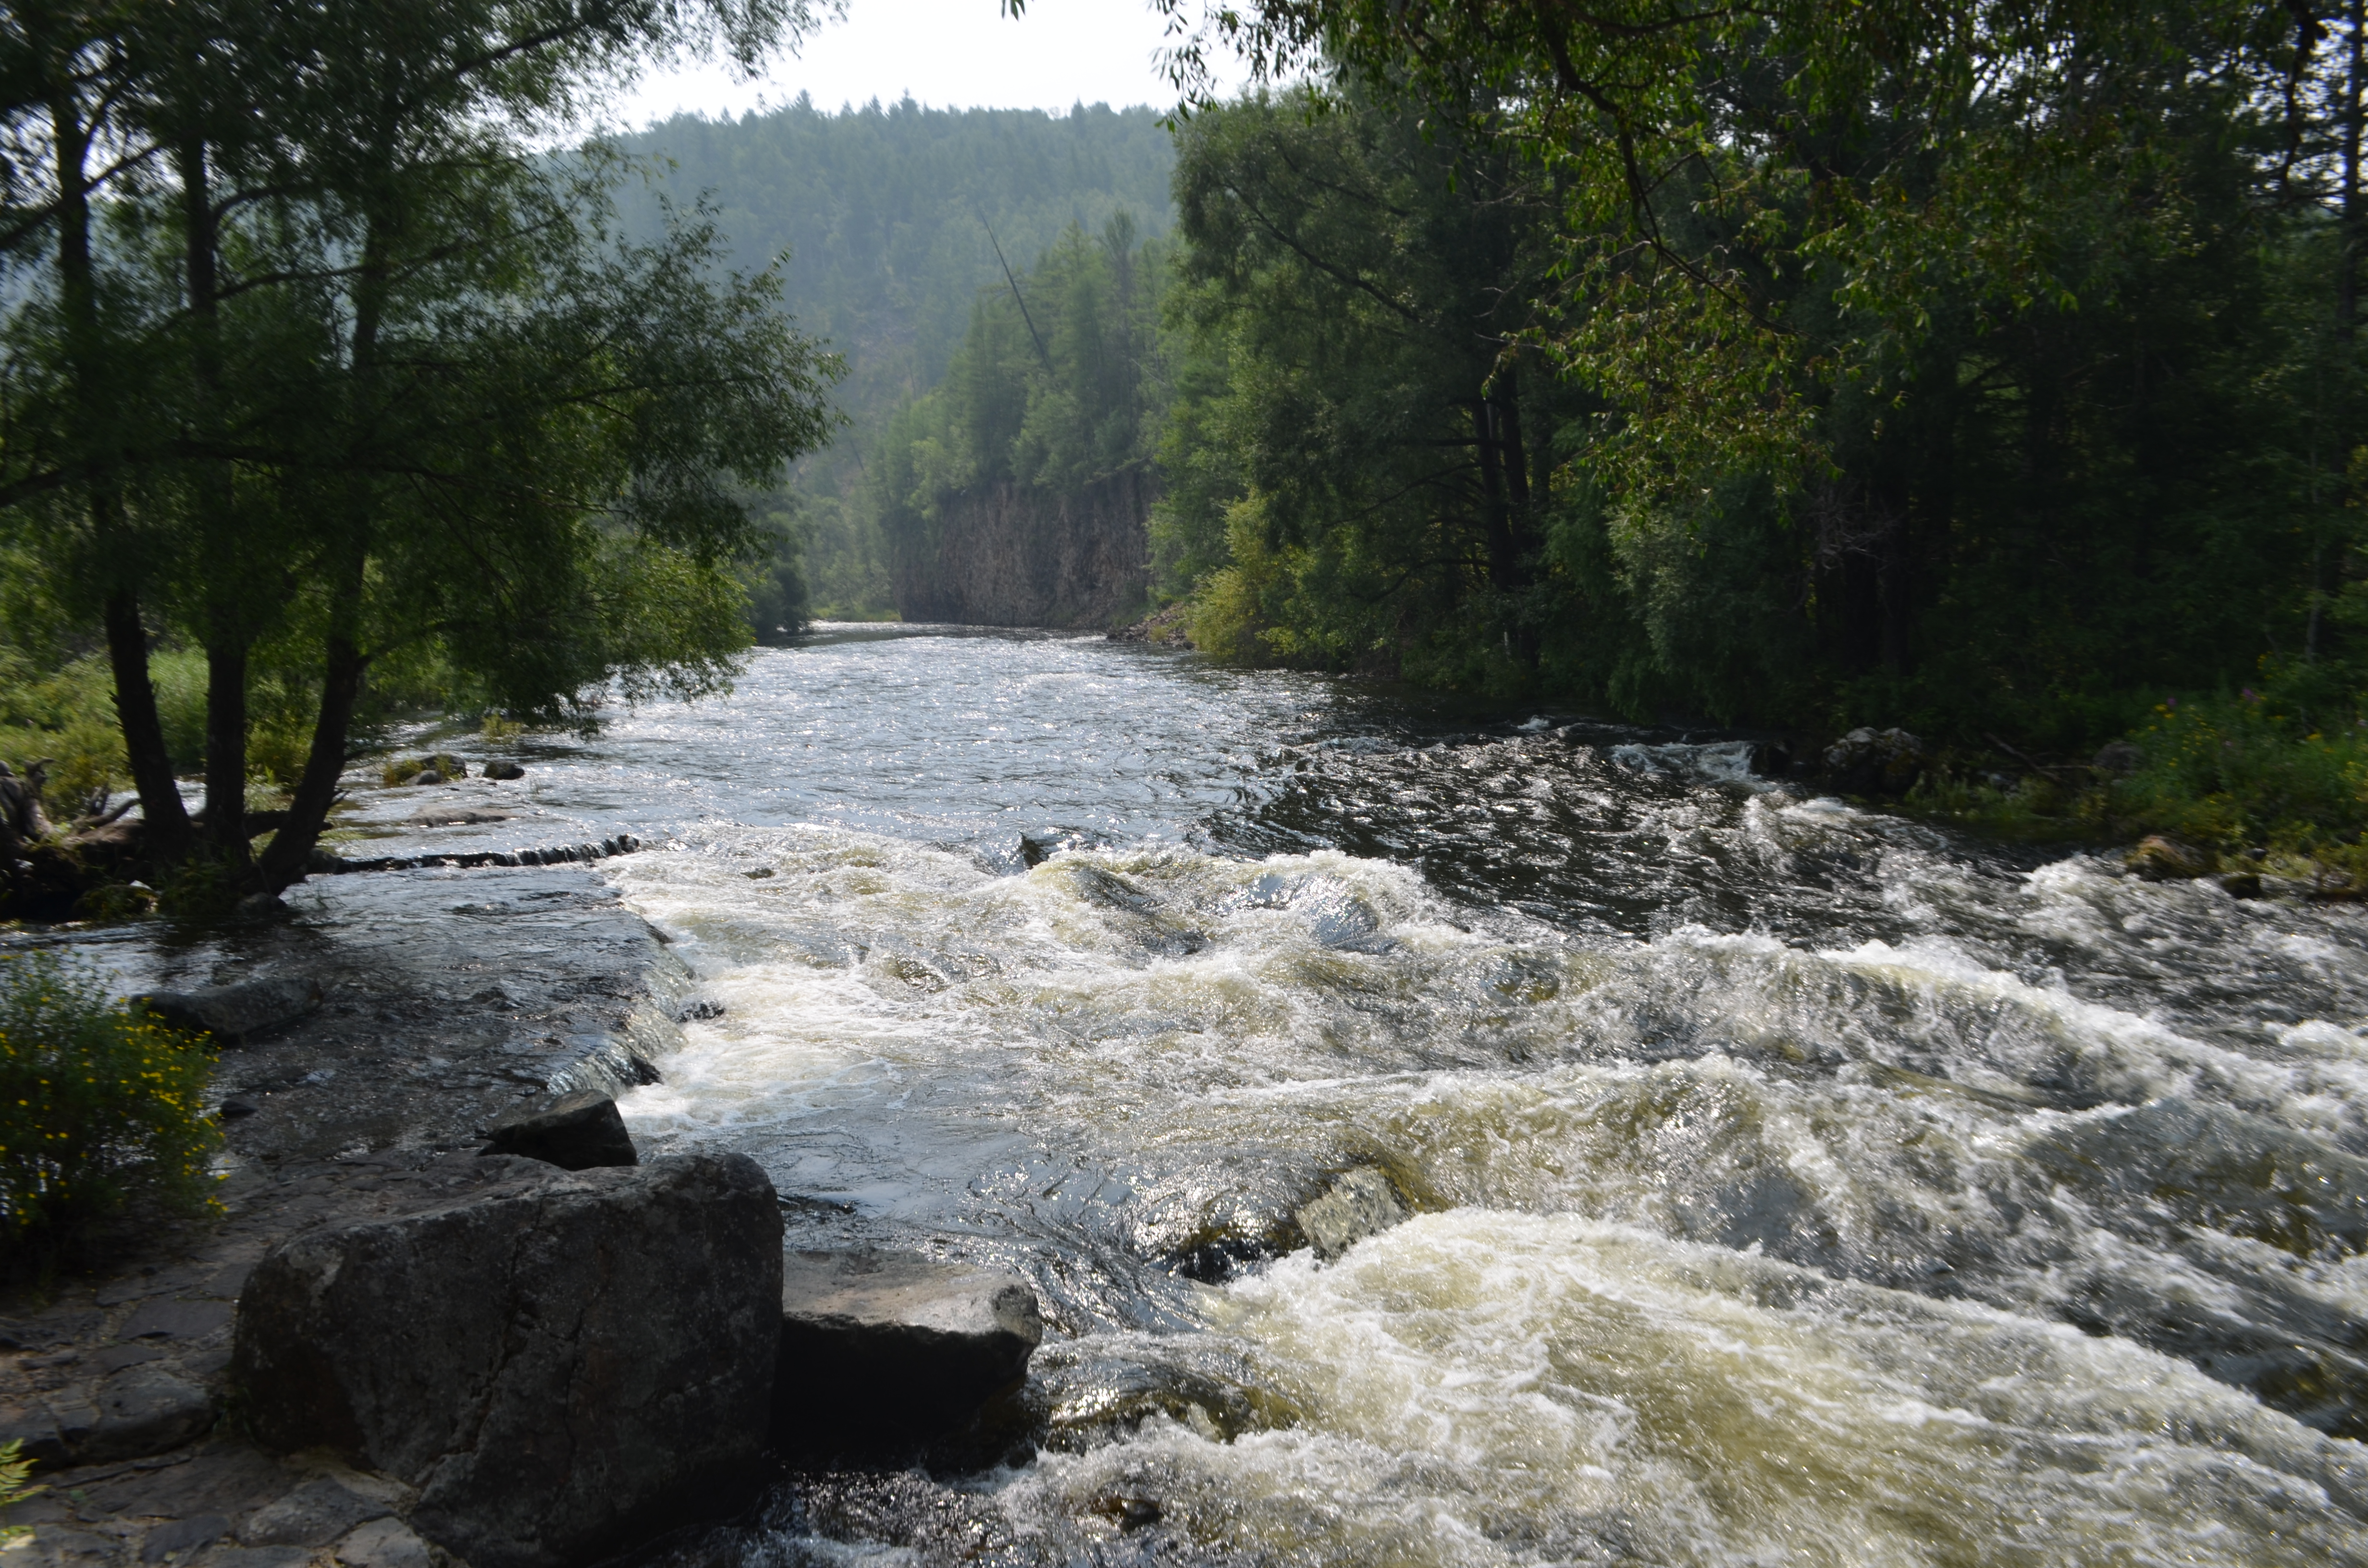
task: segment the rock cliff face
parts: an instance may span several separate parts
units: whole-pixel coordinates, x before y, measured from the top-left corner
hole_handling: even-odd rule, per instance
[[[931,534],[895,541],[892,553],[892,592],[905,621],[1011,626],[1110,627],[1140,616],[1148,591],[1147,511],[1155,494],[1147,474],[1128,470],[1066,495],[1011,483],[985,487],[947,497]]]

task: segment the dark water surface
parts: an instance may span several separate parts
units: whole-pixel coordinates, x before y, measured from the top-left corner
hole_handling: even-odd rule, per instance
[[[434,843],[506,847],[632,831],[663,846],[606,870],[726,1006],[626,1109],[644,1146],[744,1149],[809,1205],[809,1241],[928,1246],[1027,1270],[1051,1317],[1021,1460],[951,1486],[894,1476],[802,1494],[742,1553],[785,1562],[1183,1559],[1328,1563],[2368,1563],[2368,931],[2362,915],[2122,879],[2106,859],[1983,845],[1749,778],[1742,747],[1524,714],[1484,723],[1350,684],[1212,669],[1188,654],[1043,635],[844,628],[758,658],[729,701],[643,710],[586,745],[531,745],[523,783],[379,793],[368,814],[395,822],[425,801],[509,802],[527,819],[438,831]],[[1335,1174],[1377,1164],[1420,1211],[1327,1267],[1297,1249],[1290,1215]],[[1128,1532],[1121,1497],[1155,1500],[1159,1522]]]

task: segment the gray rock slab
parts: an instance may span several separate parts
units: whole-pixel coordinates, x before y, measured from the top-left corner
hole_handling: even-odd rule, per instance
[[[317,1448],[419,1489],[411,1522],[426,1537],[480,1568],[547,1568],[618,1553],[637,1540],[703,1513],[755,1476],[764,1444],[780,1332],[781,1220],[769,1179],[745,1155],[670,1157],[638,1167],[516,1175],[461,1201],[381,1220],[326,1226],[282,1244],[257,1266],[242,1293],[233,1370],[255,1437],[281,1452]]]
[[[108,1568],[122,1557],[122,1543],[110,1536],[49,1524],[36,1525],[29,1540],[20,1550],[22,1557],[11,1552],[12,1565],[21,1564],[23,1568]]]
[[[281,976],[188,991],[152,991],[130,998],[175,1028],[211,1032],[221,1043],[234,1044],[295,1022],[321,1006],[324,993],[319,980],[307,976]]]
[[[399,1519],[384,1518],[361,1526],[336,1545],[333,1557],[347,1568],[434,1568],[437,1555],[427,1541]]]
[[[217,1438],[185,1460],[143,1465],[111,1465],[45,1478],[52,1489],[51,1495],[78,1495],[85,1519],[106,1515],[144,1518],[194,1517],[213,1513],[236,1518],[289,1489],[293,1479],[278,1461],[240,1444]]]
[[[221,1515],[210,1514],[184,1519],[170,1520],[150,1528],[142,1540],[138,1558],[143,1563],[158,1563],[211,1544],[229,1532],[229,1520]]]
[[[165,1364],[145,1364],[112,1373],[98,1384],[89,1407],[78,1407],[71,1417],[63,1411],[57,1412],[66,1446],[76,1459],[85,1462],[138,1458],[161,1453],[195,1440],[211,1427],[216,1415],[211,1395]]]
[[[499,1121],[491,1128],[483,1153],[517,1155],[538,1160],[572,1171],[609,1166],[631,1166],[638,1163],[638,1154],[612,1096],[596,1090],[579,1090]]]
[[[312,1552],[306,1549],[289,1547],[268,1547],[258,1548],[218,1546],[194,1562],[201,1568],[302,1568],[311,1561]]]
[[[233,1303],[220,1300],[189,1301],[172,1298],[152,1298],[137,1307],[117,1334],[120,1339],[129,1341],[150,1337],[175,1339],[199,1339],[230,1324]]]
[[[1040,1305],[1029,1283],[1013,1274],[901,1254],[865,1252],[792,1252],[784,1258],[780,1358],[774,1415],[776,1440],[790,1449],[811,1450],[845,1440],[857,1445],[926,1439],[962,1422],[989,1399],[1019,1384],[1043,1334]]]
[[[1410,1216],[1385,1175],[1375,1167],[1357,1167],[1338,1177],[1326,1193],[1298,1210],[1294,1217],[1320,1259],[1333,1259],[1361,1240],[1397,1225]]]
[[[324,1547],[364,1522],[390,1516],[394,1511],[385,1501],[360,1494],[332,1477],[320,1477],[303,1483],[286,1496],[255,1512],[238,1532],[242,1541],[251,1546]]]

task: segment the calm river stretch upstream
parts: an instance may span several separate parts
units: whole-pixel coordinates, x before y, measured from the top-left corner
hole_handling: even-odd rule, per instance
[[[1190,654],[1044,634],[838,627],[757,658],[730,699],[623,715],[595,742],[530,747],[522,791],[548,817],[657,846],[602,868],[724,1006],[624,1108],[644,1149],[740,1149],[770,1169],[803,1244],[912,1246],[1016,1267],[1035,1280],[1052,1327],[1030,1380],[1038,1420],[1014,1462],[941,1486],[1000,1554],[1074,1562],[1976,1564],[2368,1563],[2368,926],[2361,915],[2124,879],[2110,858],[1987,845],[1749,777],[1743,748],[1525,712],[1484,723],[1343,682],[1212,668]],[[1384,1170],[1415,1217],[1319,1265],[1290,1216],[1340,1172]],[[749,1551],[780,1563],[941,1557],[842,1509],[791,1508]],[[563,841],[510,825],[439,835],[439,843]],[[1117,1498],[1155,1502],[1158,1523],[1121,1533]]]

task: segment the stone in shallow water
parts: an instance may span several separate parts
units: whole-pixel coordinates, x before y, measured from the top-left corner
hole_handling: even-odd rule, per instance
[[[478,1568],[547,1568],[612,1556],[660,1530],[737,1506],[758,1474],[779,1342],[781,1221],[771,1183],[753,1161],[736,1155],[666,1157],[635,1168],[559,1172],[507,1160],[484,1163],[493,1179],[463,1199],[410,1214],[326,1227],[284,1242],[256,1267],[241,1293],[233,1371],[254,1437],[281,1452],[315,1448],[419,1489],[411,1526]],[[365,1560],[378,1568],[399,1568],[399,1541]]]
[[[923,1440],[959,1426],[989,1400],[1024,1381],[1029,1359],[1043,1337],[1041,1312],[1033,1290],[1017,1275],[905,1255],[864,1252],[796,1252],[784,1259],[780,1344],[775,1394],[775,1440],[796,1449]]]
[[[482,1153],[521,1155],[573,1171],[606,1166],[629,1166],[638,1164],[638,1154],[612,1097],[594,1090],[581,1090],[561,1096],[543,1107],[504,1119],[494,1126]]]
[[[1354,1169],[1340,1176],[1326,1193],[1297,1210],[1295,1218],[1321,1260],[1334,1259],[1359,1241],[1403,1222],[1409,1216],[1384,1174],[1371,1166]]]

